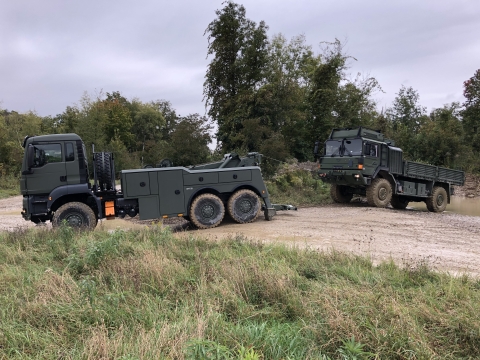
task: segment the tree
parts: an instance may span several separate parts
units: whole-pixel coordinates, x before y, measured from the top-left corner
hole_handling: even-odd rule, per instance
[[[210,151],[208,144],[212,141],[210,133],[212,129],[211,125],[206,117],[203,117],[198,114],[194,114],[180,118],[176,126],[171,135],[170,141],[163,147],[165,157],[171,159],[175,166],[185,166],[207,162],[210,155]]]
[[[417,137],[417,147],[422,160],[434,165],[440,166],[457,167],[456,160],[460,153],[465,150],[463,140],[464,135],[459,113],[460,107],[459,103],[453,103],[442,108],[433,110],[428,119],[426,119],[421,128]]]
[[[308,98],[311,114],[309,121],[309,141],[312,145],[318,139],[326,139],[331,131],[335,126],[337,113],[335,111],[338,100],[338,93],[341,81],[344,77],[344,71],[346,67],[347,56],[343,54],[343,47],[337,39],[334,43],[327,47],[323,58],[323,62],[317,65],[313,73],[311,83],[311,87]]]
[[[471,145],[475,152],[480,152],[480,68],[475,73],[473,77],[464,82],[464,95],[466,99],[463,105],[464,109],[462,112],[465,135],[467,142]]]
[[[165,120],[162,113],[152,104],[144,104],[135,99],[132,103],[134,109],[132,133],[134,134],[137,146],[137,150],[141,152],[141,161],[143,166],[143,160],[146,149],[148,152],[148,142],[154,142],[160,140],[162,135],[161,130],[165,125]]]
[[[422,160],[422,153],[418,151],[417,141],[417,137],[424,122],[428,120],[428,116],[426,116],[426,108],[419,104],[420,98],[419,93],[411,87],[407,88],[402,85],[393,103],[393,107],[387,109],[386,114],[387,118],[391,122],[393,131],[393,138],[398,146],[402,148],[405,157],[412,160]]]
[[[106,94],[106,99],[99,104],[101,109],[105,114],[105,118],[104,129],[107,142],[112,141],[114,137],[118,136],[118,137],[125,145],[129,149],[133,149],[135,142],[132,130],[133,122],[131,112],[131,105],[125,97],[123,97],[119,92],[107,93]]]
[[[208,66],[204,84],[204,97],[209,115],[217,125],[217,137],[218,145],[227,151],[244,145],[233,140],[234,136],[241,130],[245,119],[257,117],[257,108],[255,92],[263,79],[267,61],[267,27],[263,21],[257,26],[253,21],[246,18],[246,12],[244,7],[228,0],[223,9],[216,11],[217,18],[209,24],[205,32],[208,36],[209,45],[207,55],[213,55],[213,59]]]

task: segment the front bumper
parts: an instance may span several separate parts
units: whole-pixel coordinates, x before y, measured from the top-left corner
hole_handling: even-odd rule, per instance
[[[319,170],[318,175],[322,181],[333,184],[351,186],[355,187],[358,186],[365,186],[370,184],[371,180],[369,177],[365,177],[360,171],[356,170]]]

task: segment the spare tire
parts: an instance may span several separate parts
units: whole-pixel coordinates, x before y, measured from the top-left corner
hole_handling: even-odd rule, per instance
[[[113,183],[111,167],[111,153],[102,152],[95,154],[95,167],[97,178],[98,183],[101,190],[113,190]]]

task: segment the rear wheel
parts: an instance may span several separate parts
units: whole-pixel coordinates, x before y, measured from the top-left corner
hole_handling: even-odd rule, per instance
[[[223,203],[219,197],[215,195],[211,194],[203,194],[194,199],[191,205],[189,217],[190,215],[191,220],[196,227],[200,229],[206,229],[215,227],[219,225],[224,218],[225,210]]]
[[[346,203],[350,202],[353,196],[353,194],[347,192],[347,187],[342,185],[332,184],[330,190],[330,194],[333,201],[337,203]]]
[[[247,189],[243,189],[236,192],[229,198],[228,203],[228,211],[233,220],[239,223],[249,223],[255,221],[260,214],[261,206],[259,198],[253,191]]]
[[[377,178],[372,181],[371,186],[368,186],[366,193],[367,201],[370,206],[381,207],[385,207],[391,202],[392,196],[392,187],[389,181],[383,178]]]
[[[448,196],[446,191],[443,187],[437,186],[435,187],[434,187],[432,192],[432,196],[426,199],[425,202],[428,210],[432,212],[443,212],[446,208],[448,201]]]
[[[409,201],[403,197],[397,195],[393,195],[390,204],[391,202],[391,206],[396,209],[400,209],[402,210],[407,208]]]
[[[55,213],[52,219],[52,227],[58,227],[64,223],[68,226],[75,228],[87,230],[92,230],[96,227],[97,223],[97,219],[92,209],[87,205],[83,203],[77,202],[71,202],[63,205],[55,211]]]

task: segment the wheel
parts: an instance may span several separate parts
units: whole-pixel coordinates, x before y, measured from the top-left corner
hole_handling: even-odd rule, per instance
[[[157,167],[162,168],[167,167],[171,167],[173,166],[173,162],[170,159],[166,158],[167,159],[162,159],[160,163],[157,166]]]
[[[439,186],[435,186],[432,192],[432,196],[427,198],[425,201],[428,210],[432,212],[443,212],[446,208],[448,201],[448,196],[446,191],[443,187]]]
[[[392,198],[390,203],[393,208],[398,209],[405,210],[408,205],[409,201],[404,197],[396,195],[392,195]]]
[[[247,189],[243,189],[236,192],[229,198],[228,203],[228,212],[232,219],[238,223],[249,223],[254,221],[259,216],[261,209],[261,204],[258,196],[252,191]]]
[[[65,219],[67,225],[73,228],[76,228],[88,230],[92,230],[96,227],[97,223],[97,219],[92,209],[88,205],[78,202],[71,202],[63,205],[55,211],[52,221],[52,227],[59,227]]]
[[[100,189],[107,190],[112,190],[111,164],[110,153],[101,152],[103,153],[96,153],[95,158],[95,167]]]
[[[225,210],[223,203],[218,196],[211,194],[203,194],[195,198],[191,205],[189,217],[190,215],[191,220],[197,228],[202,229],[206,229],[215,227],[219,225],[224,218]]]
[[[346,203],[350,202],[353,196],[353,194],[347,192],[347,187],[345,186],[340,185],[332,184],[330,190],[330,195],[334,202],[339,203]]]
[[[377,178],[372,181],[371,185],[367,189],[366,193],[367,201],[370,206],[381,207],[386,207],[390,202],[392,198],[392,187],[389,181],[383,178]]]

